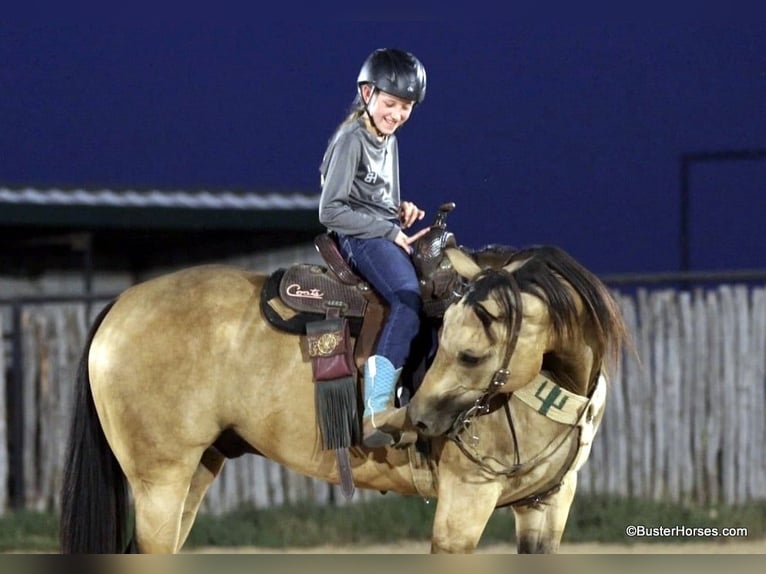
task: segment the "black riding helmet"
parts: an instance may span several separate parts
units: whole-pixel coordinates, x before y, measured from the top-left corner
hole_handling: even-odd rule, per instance
[[[426,91],[426,73],[422,64],[413,54],[397,49],[387,48],[375,50],[365,61],[358,75],[357,86],[359,90],[362,84],[369,83],[375,88],[406,100],[410,100],[418,104],[424,100]]]

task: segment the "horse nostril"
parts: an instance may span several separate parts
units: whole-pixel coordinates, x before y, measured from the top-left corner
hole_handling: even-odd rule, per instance
[[[419,431],[423,431],[427,430],[427,426],[424,422],[420,421],[415,425],[418,430]]]

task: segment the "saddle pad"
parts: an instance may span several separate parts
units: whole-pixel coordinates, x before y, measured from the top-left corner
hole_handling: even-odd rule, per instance
[[[281,300],[289,307],[297,311],[325,314],[329,306],[342,305],[341,315],[348,317],[362,317],[368,304],[363,289],[370,289],[365,284],[353,285],[348,285],[341,282],[326,268],[315,264],[301,263],[292,266],[286,270],[280,282],[279,292]]]

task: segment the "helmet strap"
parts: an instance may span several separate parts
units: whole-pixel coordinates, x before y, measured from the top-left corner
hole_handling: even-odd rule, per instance
[[[373,98],[377,99],[377,89],[375,86],[371,86],[371,89],[368,102],[365,102],[363,96],[362,99],[364,106],[365,113],[366,113],[371,125],[374,129],[378,137],[382,138],[386,137],[378,128],[369,109],[369,105],[373,100]]]

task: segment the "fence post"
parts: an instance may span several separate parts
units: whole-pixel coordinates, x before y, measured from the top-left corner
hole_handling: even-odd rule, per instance
[[[18,301],[14,301],[11,307],[12,317],[12,327],[11,352],[12,356],[9,401],[9,409],[10,415],[8,428],[9,444],[9,501],[11,509],[22,510],[25,506],[24,447],[24,429],[23,348],[22,325],[22,304]]]

